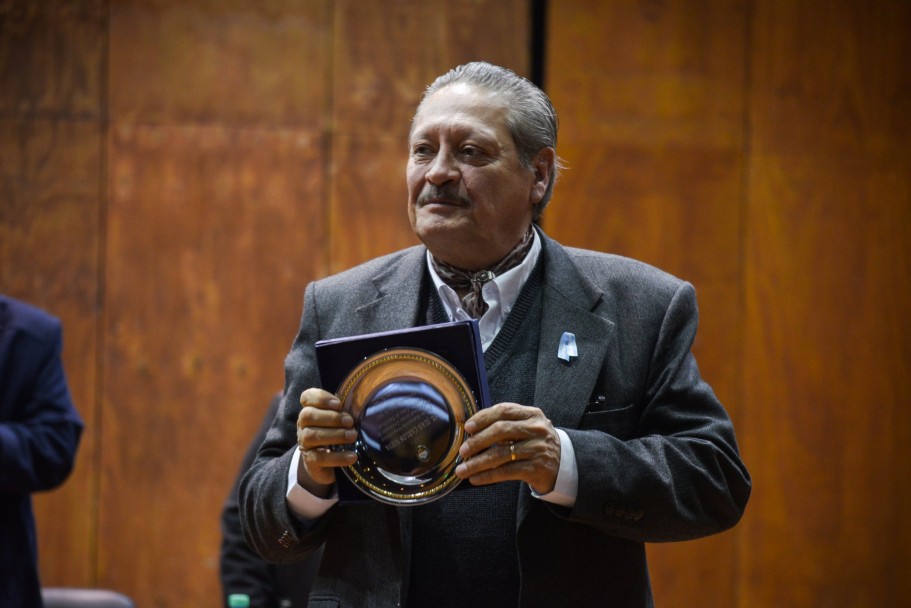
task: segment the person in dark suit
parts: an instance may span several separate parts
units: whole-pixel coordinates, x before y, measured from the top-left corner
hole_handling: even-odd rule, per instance
[[[52,489],[62,484],[72,471],[83,427],[83,423],[72,402],[61,358],[62,330],[58,319],[22,301],[0,295],[0,606],[42,606],[38,565],[36,529],[30,494]]]
[[[542,90],[505,68],[472,62],[442,75],[425,92],[412,122],[406,173],[409,219],[422,245],[382,257],[307,286],[300,329],[286,360],[286,385],[280,411],[239,491],[246,540],[265,558],[279,563],[324,550],[309,606],[510,606],[601,606],[639,608],[653,605],[644,543],[693,539],[728,529],[740,520],[751,491],[750,477],[740,457],[731,420],[700,372],[692,353],[698,314],[693,286],[646,264],[618,256],[566,247],[549,238],[537,223],[551,196],[559,163],[556,155],[557,115]],[[358,455],[342,447],[357,438],[355,422],[328,387],[321,387],[314,347],[316,340],[406,328],[464,318],[478,318],[492,404],[467,419],[456,475],[472,487],[422,505],[405,507],[371,501],[338,504],[335,479]]]
[[[252,463],[278,410],[282,396],[280,392],[273,396],[260,426],[250,443],[244,456],[239,472],[224,504],[221,516],[222,541],[220,553],[219,569],[224,605],[228,607],[228,597],[232,594],[246,594],[250,599],[250,608],[291,608],[307,606],[309,592],[320,556],[318,551],[299,563],[275,564],[265,561],[248,546],[243,536],[240,521],[237,494],[240,479]]]

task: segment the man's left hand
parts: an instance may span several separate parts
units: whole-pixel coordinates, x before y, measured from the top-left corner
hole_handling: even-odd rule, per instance
[[[508,480],[525,481],[537,494],[547,494],[554,489],[560,465],[561,448],[559,436],[550,421],[539,408],[512,403],[500,403],[480,411],[467,420],[464,427],[469,436],[459,449],[463,461],[455,470],[456,476],[468,480],[475,485],[485,485]]]

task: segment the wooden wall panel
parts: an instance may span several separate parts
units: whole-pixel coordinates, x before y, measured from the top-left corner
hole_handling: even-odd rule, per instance
[[[549,4],[546,86],[561,118],[558,152],[567,165],[543,222],[550,235],[567,244],[627,255],[653,264],[692,282],[698,291],[702,321],[694,350],[704,376],[739,422],[740,251],[744,132],[743,127],[748,16],[746,2],[603,2],[577,0]],[[736,531],[693,542],[648,546],[649,558],[657,605],[729,608],[734,603],[737,570]]]
[[[0,115],[57,117],[62,119],[97,121],[102,110],[102,60],[104,45],[104,0],[46,0],[38,3],[28,0],[5,0],[0,7]]]
[[[37,3],[22,0],[0,4],[0,292],[32,302],[62,319],[64,330],[63,358],[74,403],[87,424],[80,446],[74,472],[61,488],[34,496],[42,580],[49,585],[89,585],[93,579],[94,522],[97,507],[94,489],[97,485],[96,416],[98,337],[100,324],[98,258],[103,236],[98,228],[102,210],[101,60],[103,44],[103,15],[100,2],[53,1]]]
[[[911,172],[859,164],[759,157],[753,161],[753,203],[750,207],[748,243],[745,407],[753,474],[757,487],[741,553],[745,572],[741,588],[741,606],[845,607],[899,605],[909,594],[911,584],[905,575],[911,565],[907,516],[911,494],[905,481],[911,474],[911,427],[909,373],[911,326],[907,318],[911,297]]]
[[[740,606],[844,607],[902,605],[911,594],[911,527],[908,523],[911,425],[911,373],[911,322],[911,157],[906,146],[911,123],[906,109],[911,105],[911,75],[906,58],[910,55],[911,4],[900,2],[781,2],[757,4],[752,62],[754,82],[745,275],[746,299],[744,406],[756,492],[740,552],[743,569]]]
[[[178,122],[223,123],[260,127],[279,126],[314,129],[324,126],[329,89],[330,0],[270,0],[258,3],[245,0],[203,0],[189,3],[178,0],[122,0],[111,3],[110,67],[111,75],[111,116],[116,121],[163,124]]]
[[[752,147],[757,154],[796,155],[824,162],[848,159],[870,159],[885,160],[894,154],[907,163],[907,141],[911,134],[911,116],[906,108],[911,84],[911,67],[905,60],[911,52],[911,44],[906,27],[911,19],[911,4],[900,0],[878,0],[865,5],[847,1],[802,0],[797,2],[782,1],[759,3],[755,10],[751,69],[754,79],[752,115]]]

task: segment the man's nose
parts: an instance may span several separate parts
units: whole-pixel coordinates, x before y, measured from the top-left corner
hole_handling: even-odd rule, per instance
[[[440,150],[436,155],[428,168],[426,175],[427,181],[435,185],[439,186],[453,180],[457,180],[459,176],[458,169],[451,154],[444,150]]]

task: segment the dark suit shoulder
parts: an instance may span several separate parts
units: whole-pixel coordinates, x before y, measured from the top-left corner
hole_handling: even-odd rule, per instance
[[[340,288],[343,293],[354,285],[364,281],[368,281],[387,272],[391,269],[406,261],[414,261],[418,258],[422,259],[426,249],[422,246],[414,246],[369,260],[351,268],[318,280],[313,283],[323,292]]]
[[[0,334],[7,333],[11,334],[15,333],[27,335],[33,339],[42,343],[53,342],[58,339],[61,332],[61,324],[58,318],[35,306],[7,296],[0,295]]]
[[[641,261],[618,255],[576,248],[564,247],[567,253],[582,275],[598,287],[618,295],[634,295],[638,297],[649,296],[661,299],[670,298],[678,291],[685,281],[661,269]]]
[[[327,277],[308,285],[304,305],[305,321],[314,332],[313,340],[407,327],[414,323],[418,306],[417,296],[426,266],[426,249],[422,246],[416,246],[374,259],[338,274]]]

